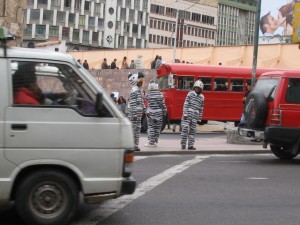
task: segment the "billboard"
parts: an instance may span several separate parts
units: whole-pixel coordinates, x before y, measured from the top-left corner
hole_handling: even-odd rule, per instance
[[[295,5],[294,13],[293,26],[294,27],[293,40],[294,43],[300,43],[300,2],[297,2]]]
[[[260,27],[259,36],[269,37],[276,36],[292,36],[293,32],[293,25],[294,9],[295,3],[299,2],[300,0],[261,0],[261,11],[259,27]]]

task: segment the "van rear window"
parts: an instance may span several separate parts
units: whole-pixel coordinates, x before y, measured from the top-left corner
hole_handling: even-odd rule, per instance
[[[293,103],[300,104],[300,79],[292,78],[293,79],[289,79],[288,88],[287,87],[286,101],[289,103]]]

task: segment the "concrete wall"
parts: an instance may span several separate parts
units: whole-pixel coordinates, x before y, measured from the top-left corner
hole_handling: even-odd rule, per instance
[[[94,70],[90,70],[90,72],[95,78],[105,89],[109,94],[113,92],[119,92],[119,95],[124,97],[127,100],[129,96],[130,92],[132,86],[129,84],[128,79],[128,74],[131,73],[143,72],[145,75],[145,83],[143,89],[143,90],[147,91],[147,87],[150,80],[155,78],[156,76],[156,70],[138,70],[124,69],[120,70],[114,69],[106,69],[104,70],[98,69]]]
[[[176,56],[180,61],[184,60],[196,64],[213,65],[217,65],[220,63],[225,66],[241,66],[252,67],[253,61],[253,46],[233,46],[211,47],[176,48]],[[95,50],[87,51],[67,52],[72,55],[77,59],[81,59],[82,63],[86,59],[91,67],[89,68],[100,69],[103,58],[107,58],[109,65],[116,57],[118,66],[121,67],[121,62],[124,56],[127,56],[129,63],[131,59],[136,59],[138,55],[142,56],[142,60],[144,61],[145,69],[150,69],[151,62],[157,54],[162,56],[163,61],[168,62],[173,62],[173,48],[162,48],[160,49],[143,49],[121,50]],[[297,44],[271,44],[269,45],[260,45],[258,51],[257,66],[260,67],[273,68],[300,69],[300,65],[299,61],[300,51]]]

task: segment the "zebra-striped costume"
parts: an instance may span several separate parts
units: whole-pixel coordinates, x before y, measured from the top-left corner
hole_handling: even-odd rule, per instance
[[[160,134],[163,118],[163,116],[166,111],[166,107],[164,98],[162,94],[159,90],[150,90],[146,96],[146,100],[148,100],[148,106],[146,111],[147,115],[148,131],[148,140],[150,145],[152,145],[158,142],[158,139]]]
[[[137,86],[133,86],[129,97],[129,108],[128,108],[132,125],[134,137],[135,146],[138,147],[139,143],[140,134],[141,128],[141,122],[142,114],[145,109],[144,102],[142,98],[141,89]],[[135,118],[136,118],[136,120],[132,120]]]
[[[197,121],[202,119],[202,115],[204,106],[204,96],[201,94],[198,95],[195,91],[190,91],[192,92],[189,92],[185,100],[183,108],[183,117],[181,123],[182,130],[181,133],[181,145],[185,147],[186,146],[187,138],[188,140],[188,147],[192,147],[194,146],[196,130],[197,128]],[[184,117],[188,117],[185,120]]]

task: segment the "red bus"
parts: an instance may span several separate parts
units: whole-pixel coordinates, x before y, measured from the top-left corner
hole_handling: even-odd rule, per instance
[[[188,92],[192,89],[194,82],[199,79],[203,82],[204,86],[203,93],[205,97],[205,103],[202,121],[203,125],[209,120],[222,121],[226,122],[228,121],[235,122],[236,126],[239,123],[243,109],[242,99],[246,91],[246,83],[251,82],[252,72],[252,68],[248,67],[211,66],[205,65],[171,63],[171,64],[162,64],[157,71],[157,82],[161,91],[164,96],[167,108],[167,117],[162,129],[164,129],[165,125],[175,123],[179,124],[182,116],[183,105]],[[279,69],[262,69],[258,68],[256,74],[256,78],[265,72],[276,70],[281,70]]]

